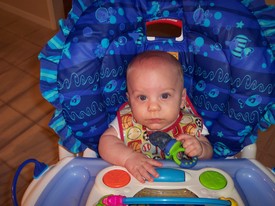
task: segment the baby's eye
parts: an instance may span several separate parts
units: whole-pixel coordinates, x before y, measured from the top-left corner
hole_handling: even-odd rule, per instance
[[[141,95],[137,98],[139,98],[139,100],[144,101],[148,98],[144,95]]]
[[[161,96],[162,99],[168,99],[170,96],[171,95],[167,93],[163,93]]]

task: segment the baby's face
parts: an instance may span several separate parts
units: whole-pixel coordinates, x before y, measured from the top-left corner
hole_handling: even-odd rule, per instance
[[[139,123],[145,126],[150,130],[162,130],[168,127],[175,122],[179,114],[180,108],[185,100],[185,91],[183,88],[182,82],[177,69],[170,64],[157,58],[151,58],[150,61],[144,61],[132,67],[129,71],[127,76],[128,96],[129,102],[132,109],[135,120]]]

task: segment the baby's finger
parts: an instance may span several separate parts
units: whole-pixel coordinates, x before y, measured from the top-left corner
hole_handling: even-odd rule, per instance
[[[183,149],[184,147],[186,151],[184,152],[188,152],[188,149],[190,152],[190,150],[193,146],[193,141],[189,140],[190,141],[185,141],[182,143]]]
[[[189,139],[193,137],[187,134],[182,134],[176,137],[177,142],[178,141],[180,141],[184,140],[184,141]]]
[[[153,178],[148,171],[148,169],[146,166],[144,167],[139,168],[139,172],[143,178],[143,180],[146,180],[150,182],[153,182]]]
[[[192,144],[194,145],[190,145],[186,148],[185,153],[187,156],[192,157],[196,156],[200,156],[202,152],[202,148],[198,145]]]
[[[187,156],[192,157],[196,156],[196,152],[197,154],[196,150],[189,150],[191,149],[187,150],[186,149],[185,153]]]
[[[149,159],[150,166],[151,165],[157,167],[162,167],[163,164],[162,163],[158,161],[153,159]]]
[[[134,170],[136,171],[129,171],[139,182],[144,183],[145,183],[145,180],[142,174],[139,170]]]
[[[147,172],[149,173],[151,177],[155,178],[159,177],[159,175],[155,169],[152,165],[147,165],[146,168]]]

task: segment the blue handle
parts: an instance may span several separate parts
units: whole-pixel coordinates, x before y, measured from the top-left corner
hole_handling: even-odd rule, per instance
[[[129,197],[123,199],[123,204],[164,204],[162,205],[171,204],[191,204],[196,205],[209,204],[219,206],[227,206],[231,205],[231,202],[226,200],[215,199],[209,198],[194,198],[174,197]]]
[[[37,161],[36,159],[30,159],[26,160],[20,165],[16,171],[15,175],[13,179],[12,186],[12,196],[13,204],[14,206],[18,206],[19,205],[18,203],[16,191],[17,182],[20,174],[23,169],[26,165],[30,163],[34,163],[35,164],[34,173],[34,178],[39,178],[39,176],[43,174],[48,168],[48,164],[47,166],[45,163]]]

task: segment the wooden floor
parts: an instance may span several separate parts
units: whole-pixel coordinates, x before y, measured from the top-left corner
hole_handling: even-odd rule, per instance
[[[8,206],[12,205],[11,196],[11,187],[12,179],[17,168],[24,160],[31,158],[35,158],[48,164],[52,164],[56,163],[58,159],[57,150],[57,137],[47,126],[53,111],[53,107],[41,97],[39,86],[39,62],[37,57],[42,47],[56,32],[33,23],[11,14],[4,11],[0,10],[0,113],[1,115],[0,122],[0,205]],[[18,183],[18,197],[20,200],[24,192],[32,177],[33,166],[25,167]]]
[[[39,63],[37,56],[41,49],[45,44],[56,32],[43,27],[1,10],[0,11],[0,112],[1,116],[0,121],[0,205],[12,206],[11,191],[12,180],[16,170],[21,163],[29,158],[33,158],[51,165],[58,161],[57,148],[58,137],[47,126],[53,111],[53,107],[42,98],[39,88]],[[257,159],[265,165],[271,167],[275,167],[275,127],[272,127],[266,132],[260,135],[258,142],[258,148]],[[20,176],[17,188],[18,199],[20,200],[25,190],[32,179],[33,166],[28,166]]]

